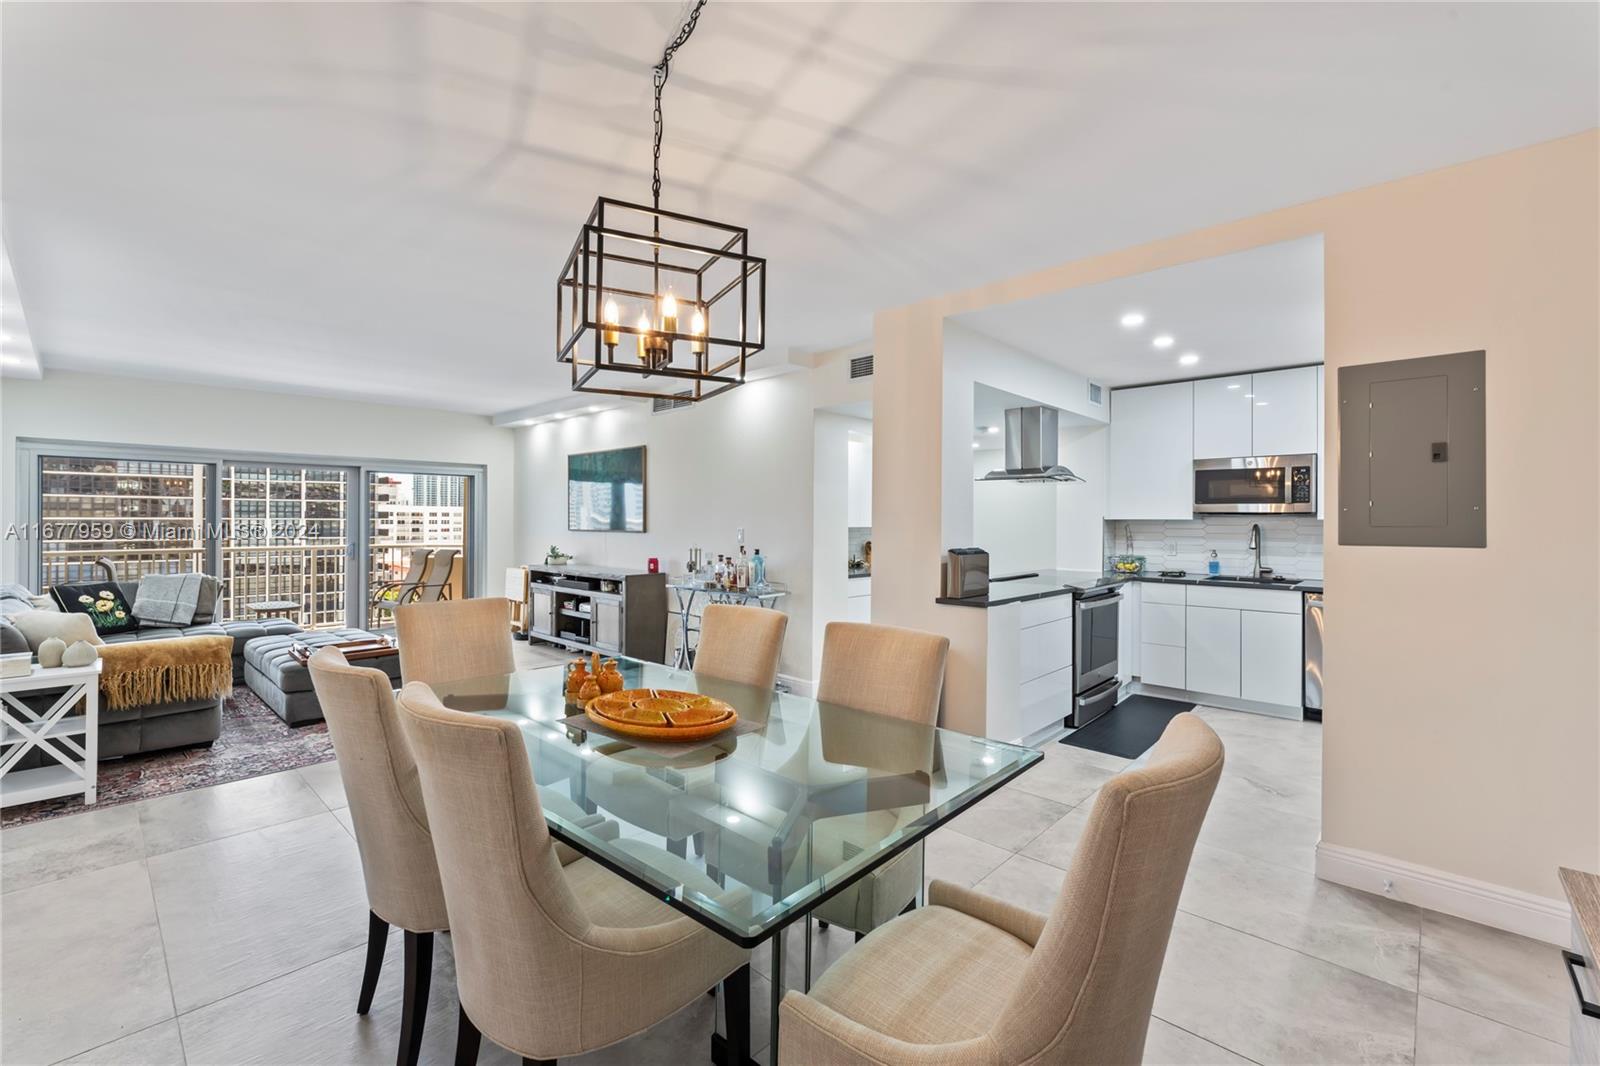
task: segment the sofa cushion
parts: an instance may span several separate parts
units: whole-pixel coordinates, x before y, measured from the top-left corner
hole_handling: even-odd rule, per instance
[[[135,629],[138,624],[131,606],[115,582],[101,581],[96,583],[53,586],[49,592],[63,612],[81,614],[91,619],[96,632],[101,635]]]
[[[32,653],[32,649],[27,640],[20,630],[4,618],[0,616],[0,654],[9,655],[13,654]]]
[[[52,637],[57,637],[69,645],[80,640],[85,640],[93,644],[104,644],[103,640],[96,632],[93,622],[86,614],[55,611],[29,610],[11,616],[11,624],[22,633],[31,651],[36,652],[43,641]]]
[[[291,655],[292,644],[300,643],[315,648],[337,643],[376,639],[376,634],[357,629],[342,628],[270,636],[251,640],[246,644],[244,654],[246,665],[254,670],[254,677],[268,682],[280,691],[287,693],[312,691],[312,685],[308,669]],[[400,677],[399,659],[397,648],[394,655],[360,660],[357,665],[381,669],[397,682]]]

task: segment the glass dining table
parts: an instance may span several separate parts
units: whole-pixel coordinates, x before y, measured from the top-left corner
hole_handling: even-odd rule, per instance
[[[771,941],[771,1056],[776,1061],[779,1003],[783,993],[783,930],[1040,761],[1040,751],[802,697],[709,678],[655,663],[618,659],[626,687],[692,691],[722,699],[736,708],[740,720],[730,731],[693,745],[628,742],[572,718],[583,711],[565,698],[563,669],[556,666],[436,684],[434,691],[448,708],[513,720],[521,730],[547,822],[556,838],[725,938],[747,949]],[[726,1048],[714,1039],[717,1059],[743,1064],[749,1048]],[[811,941],[808,929],[804,946],[809,982]],[[747,1044],[749,1024],[737,1028]]]

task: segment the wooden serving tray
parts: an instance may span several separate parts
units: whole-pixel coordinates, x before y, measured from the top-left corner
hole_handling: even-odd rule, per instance
[[[654,689],[634,689],[603,695],[590,700],[585,709],[586,716],[610,731],[639,739],[676,743],[692,742],[716,736],[738,723],[738,715],[732,706],[721,700],[691,692]]]
[[[342,652],[346,660],[351,662],[397,654],[397,648],[388,642],[380,640],[358,640],[319,645],[314,647],[300,643],[291,644],[290,654],[300,665],[306,665],[314,652],[323,647],[333,647]]]

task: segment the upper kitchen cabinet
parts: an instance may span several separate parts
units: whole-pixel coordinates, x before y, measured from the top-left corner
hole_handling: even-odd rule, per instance
[[[1194,454],[1195,382],[1187,382],[1114,390],[1111,395],[1108,502],[1108,517],[1119,519],[1187,519],[1192,517],[1192,462]]]
[[[1252,422],[1251,375],[1242,375],[1233,377],[1201,379],[1194,382],[1193,459],[1240,457],[1259,453],[1252,450]]]
[[[1255,374],[1250,377],[1252,400],[1252,449],[1230,455],[1283,455],[1315,453],[1319,451],[1317,405],[1318,398],[1317,367],[1308,366]],[[1198,395],[1197,391],[1197,431],[1198,427]]]

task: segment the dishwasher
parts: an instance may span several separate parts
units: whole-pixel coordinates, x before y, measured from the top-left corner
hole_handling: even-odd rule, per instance
[[[1324,597],[1322,593],[1307,593],[1304,598],[1303,641],[1304,674],[1303,683],[1303,718],[1320,722],[1322,718],[1323,698]]]

